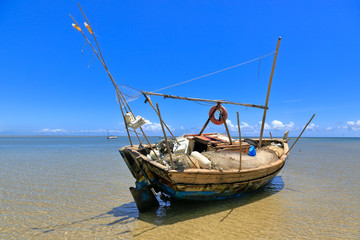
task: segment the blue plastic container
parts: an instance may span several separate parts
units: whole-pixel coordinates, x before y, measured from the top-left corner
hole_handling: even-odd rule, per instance
[[[256,156],[256,151],[254,146],[252,144],[249,149],[249,156]]]

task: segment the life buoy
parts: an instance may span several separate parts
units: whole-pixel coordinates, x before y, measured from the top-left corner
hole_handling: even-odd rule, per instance
[[[209,114],[211,122],[216,125],[220,125],[224,123],[227,119],[228,115],[226,109],[222,106],[215,105],[210,109]],[[216,119],[215,116],[215,112],[218,111],[220,112],[219,117],[219,119]]]

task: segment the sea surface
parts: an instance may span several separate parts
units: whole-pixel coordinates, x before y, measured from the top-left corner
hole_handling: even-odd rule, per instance
[[[225,201],[171,204],[162,202],[159,208],[147,213],[139,214],[128,188],[134,185],[134,180],[118,152],[119,148],[127,144],[127,137],[121,137],[115,140],[108,140],[104,137],[0,137],[0,179],[1,183],[0,208],[0,239],[360,239],[360,138],[302,138],[294,147],[285,167],[275,179],[266,187],[253,193],[245,194],[239,198]],[[152,137],[151,142],[159,141],[159,137]]]

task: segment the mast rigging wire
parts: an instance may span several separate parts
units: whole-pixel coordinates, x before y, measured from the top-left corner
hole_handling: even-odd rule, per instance
[[[175,84],[162,88],[150,92],[157,92],[163,90],[180,85],[196,80],[200,79],[201,78],[209,76],[234,68],[241,66],[254,61],[259,60],[266,57],[271,55],[275,53],[277,51],[274,51],[265,55],[248,61],[223,69],[207,74],[203,75],[199,77],[193,78],[179,83]]]

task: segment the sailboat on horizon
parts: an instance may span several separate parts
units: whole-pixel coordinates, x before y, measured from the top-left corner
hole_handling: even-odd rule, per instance
[[[108,134],[107,139],[117,139],[117,136],[115,136],[109,135],[109,129],[107,132]]]

